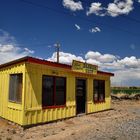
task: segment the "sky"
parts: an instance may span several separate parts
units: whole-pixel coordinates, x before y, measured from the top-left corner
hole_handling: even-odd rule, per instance
[[[0,0],[0,64],[19,58],[26,56],[31,56],[52,61],[56,61],[55,44],[60,42],[60,63],[71,64],[73,59],[97,65],[98,65],[100,70],[112,72],[116,75],[111,80],[113,86],[140,86],[140,0],[105,0],[107,1],[99,0]]]

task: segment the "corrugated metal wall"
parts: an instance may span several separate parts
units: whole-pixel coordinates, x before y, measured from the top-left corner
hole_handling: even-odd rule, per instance
[[[52,121],[64,118],[71,117],[76,115],[76,111],[75,92],[75,77],[87,79],[87,113],[89,113],[103,110],[111,108],[110,107],[110,85],[109,76],[95,76],[91,78],[92,77],[86,77],[81,74],[73,74],[69,71],[61,68],[55,68],[48,66],[38,64],[26,63],[26,70],[25,79],[26,83],[25,90],[25,104],[24,123],[22,124],[26,125]],[[42,109],[42,102],[41,104],[42,98],[42,75],[53,75],[66,77],[67,81],[66,102],[66,107],[62,108],[46,109]],[[93,101],[93,78],[98,79],[104,79],[106,82],[105,87],[106,85],[106,102],[104,103],[94,104]]]
[[[87,99],[87,113],[97,112],[100,111],[110,109],[111,105],[110,89],[110,78],[107,76],[94,76],[93,78],[89,78],[88,81],[87,90],[88,94]],[[93,81],[94,79],[105,80],[105,102],[98,103],[94,103],[93,98],[93,93],[94,95],[93,90],[94,87],[93,86]]]
[[[53,68],[48,66],[36,64],[27,63],[26,66],[26,74],[25,79],[26,83],[25,92],[25,106],[24,123],[25,125],[30,124],[34,124],[43,122],[47,122],[64,118],[75,116],[75,83],[74,85],[75,80],[74,77],[70,76],[68,73],[61,69],[56,68],[56,69]],[[67,81],[66,102],[66,107],[62,108],[48,109],[42,109],[42,75],[54,75],[66,77]]]
[[[76,115],[75,88],[76,87],[75,82],[76,78],[82,78],[86,79],[87,83],[87,90],[86,113],[91,113],[111,108],[110,107],[110,80],[109,76],[98,75],[94,75],[93,77],[77,73],[77,74],[73,73],[69,70],[64,69],[60,68],[56,68],[44,65],[26,62],[25,64],[23,63],[8,67],[0,70],[0,116],[7,119],[17,123],[21,125],[27,125],[40,123],[52,121],[60,119],[65,118],[71,117]],[[66,107],[62,108],[44,109],[42,109],[42,75],[50,75],[61,76],[66,77],[67,88],[66,95]],[[9,87],[9,75],[16,73],[22,73],[23,75],[22,104],[18,104],[14,103],[8,101]],[[94,104],[93,99],[93,79],[96,79],[105,80],[105,90],[106,94],[105,103],[102,103]]]
[[[25,69],[25,65],[23,62],[22,64],[14,65],[15,66],[10,66],[6,68],[1,69],[0,72],[0,116],[9,120],[17,123],[22,125],[23,116],[22,112],[23,114],[23,104],[19,104],[13,103],[8,101],[9,89],[9,75],[12,74],[19,73],[23,73],[23,76],[24,74]],[[23,94],[24,92],[24,88],[23,86],[22,90]],[[23,84],[24,86],[24,76],[23,77]]]

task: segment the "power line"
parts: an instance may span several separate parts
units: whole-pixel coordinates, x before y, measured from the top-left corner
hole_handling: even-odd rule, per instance
[[[35,44],[30,44],[31,45],[34,46],[44,46],[49,44],[45,43],[37,43]],[[24,47],[29,46],[29,45],[29,44],[16,44],[16,45],[20,47]]]
[[[123,14],[119,15],[119,16],[133,22],[140,23],[140,20],[137,19],[129,16],[127,14],[127,16]],[[103,6],[103,10],[105,10],[109,12],[114,14],[118,14],[119,13],[108,9],[104,7]],[[88,1],[82,0],[83,3],[87,4],[91,4],[91,3],[96,7],[98,8],[98,6],[94,4],[93,3]]]
[[[102,23],[95,21],[85,18],[82,16],[78,15],[78,17],[76,14],[76,16],[68,12],[63,12],[65,11],[60,10],[50,7],[49,7],[45,5],[38,4],[30,1],[24,0],[19,0],[22,2],[35,6],[42,8],[44,8],[48,10],[52,11],[56,13],[63,14],[69,16],[78,18],[84,21],[86,21],[93,24],[93,22],[97,24],[100,24],[113,29],[119,31],[117,30],[124,32],[131,34],[131,35],[140,36],[140,34],[135,33],[125,29],[115,26],[104,23]]]

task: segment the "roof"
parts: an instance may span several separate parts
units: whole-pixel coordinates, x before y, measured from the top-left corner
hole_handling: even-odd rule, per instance
[[[71,70],[72,66],[70,65],[60,63],[54,62],[49,61],[41,59],[28,56],[22,58],[6,63],[5,63],[1,65],[0,64],[0,69],[3,68],[7,67],[8,66],[14,65],[22,62],[27,62],[41,64],[50,66],[62,68]],[[109,72],[99,71],[97,71],[97,74],[107,75],[112,76],[114,76],[114,74]]]

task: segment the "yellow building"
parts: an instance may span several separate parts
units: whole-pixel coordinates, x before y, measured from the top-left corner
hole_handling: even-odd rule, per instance
[[[0,66],[0,116],[11,121],[24,126],[28,125],[48,122],[64,118],[69,118],[81,113],[85,113],[86,114],[99,111],[110,109],[110,104],[111,100],[110,93],[110,77],[114,74],[105,72],[99,71],[97,66],[92,65],[85,63],[74,61],[73,62],[72,66],[67,65],[48,61],[30,57],[26,57],[1,65]]]

